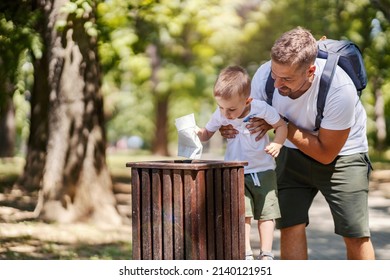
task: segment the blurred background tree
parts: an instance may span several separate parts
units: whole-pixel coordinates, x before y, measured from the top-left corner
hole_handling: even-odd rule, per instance
[[[18,183],[22,188],[32,190],[39,189],[39,199],[33,215],[47,221],[67,223],[84,221],[107,224],[121,224],[121,218],[117,210],[111,179],[106,163],[106,141],[103,102],[101,91],[101,75],[97,44],[97,31],[95,27],[97,1],[80,1],[58,0],[45,1],[35,0],[25,0],[15,7],[11,4],[5,7],[12,19],[15,12],[25,12],[24,17],[36,14],[38,19],[34,23],[35,31],[39,34],[42,44],[39,55],[31,54],[34,67],[34,82],[31,89],[31,125],[24,171]],[[16,38],[10,34],[10,50]],[[25,23],[22,20],[19,24],[22,30]],[[15,52],[22,53],[22,47]],[[15,73],[20,68],[14,66]],[[23,47],[28,50],[28,45]]]
[[[77,154],[78,148],[86,152],[85,139],[94,134],[86,115],[100,120],[95,124],[101,139],[95,143],[95,155],[89,158],[93,171],[99,166],[105,169],[105,147],[115,145],[120,139],[135,136],[141,139],[142,148],[156,155],[175,155],[177,135],[173,119],[193,112],[199,125],[203,126],[215,108],[212,96],[212,87],[220,69],[230,64],[241,64],[253,75],[260,64],[268,60],[271,46],[282,33],[297,26],[308,28],[318,39],[324,35],[333,39],[348,39],[354,41],[363,52],[369,79],[368,87],[363,91],[362,100],[368,112],[368,136],[372,153],[386,151],[389,145],[390,63],[389,37],[390,5],[387,0],[321,0],[317,1],[297,0],[114,0],[101,1],[86,0],[2,0],[0,7],[0,157],[9,157],[17,153],[26,157],[25,171],[18,184],[26,189],[45,189],[46,176],[55,176],[65,189],[47,190],[46,198],[65,204],[63,194],[71,194],[80,187],[72,172],[82,165],[80,161],[87,158],[86,153]],[[78,99],[85,105],[83,110],[74,111],[68,119],[73,125],[68,126],[52,116],[60,94],[65,87],[68,91],[65,100]],[[69,71],[59,64],[53,68],[59,57],[74,64],[77,51],[83,57],[80,64]],[[61,12],[52,17],[43,13],[45,3]],[[106,175],[101,188],[110,193],[111,182]],[[64,162],[56,172],[50,163],[61,158]],[[65,153],[58,156],[54,147],[65,147]],[[84,177],[84,184],[95,185],[93,178]],[[95,189],[86,188],[85,197],[90,197]],[[47,78],[57,74],[61,87],[52,79]],[[93,105],[92,115],[87,115],[89,103]],[[66,54],[66,47],[71,47],[76,53]],[[59,128],[65,128],[67,133],[61,133]],[[80,73],[94,73],[92,77]],[[64,140],[66,145],[56,144]],[[71,158],[77,159],[71,164]]]
[[[261,63],[269,59],[269,51],[275,39],[283,32],[299,25],[310,29],[317,39],[325,35],[329,38],[338,39],[348,39],[358,43],[364,54],[370,79],[369,86],[364,92],[362,99],[369,113],[370,119],[368,133],[371,145],[382,150],[388,146],[386,119],[387,98],[381,103],[374,85],[382,92],[388,78],[384,72],[387,68],[375,61],[369,62],[376,56],[370,52],[378,53],[374,41],[380,40],[384,43],[382,47],[385,54],[388,43],[380,38],[389,33],[385,6],[374,5],[372,1],[367,0],[347,1],[300,1],[296,0],[274,1],[257,0],[243,1],[131,1],[127,3],[119,0],[103,3],[100,7],[100,25],[106,27],[104,39],[100,47],[101,60],[111,67],[105,74],[104,90],[108,106],[106,110],[110,118],[108,124],[108,138],[113,142],[123,136],[138,135],[144,140],[144,148],[151,150],[155,154],[174,154],[174,147],[169,149],[168,143],[175,143],[176,135],[174,119],[179,116],[194,112],[198,122],[203,125],[215,107],[211,96],[213,83],[220,68],[229,64],[242,64],[252,75]],[[381,27],[380,36],[373,37],[374,23]],[[373,78],[381,77],[382,83],[374,83]],[[387,55],[379,55],[383,64]],[[379,66],[371,69],[370,64]],[[375,73],[382,70],[380,76]]]
[[[0,157],[10,157],[14,156],[17,149],[23,146],[25,140],[28,135],[27,108],[23,99],[29,97],[29,90],[32,86],[33,71],[29,55],[29,52],[37,56],[41,55],[41,46],[39,34],[35,31],[34,27],[37,20],[37,15],[31,12],[31,8],[27,5],[21,5],[16,1],[5,0],[0,3]]]

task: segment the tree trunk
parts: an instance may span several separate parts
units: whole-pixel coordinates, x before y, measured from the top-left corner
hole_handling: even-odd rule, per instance
[[[42,181],[46,158],[46,152],[48,137],[48,115],[49,99],[48,70],[48,65],[47,52],[43,52],[43,58],[34,60],[34,81],[30,103],[31,108],[30,119],[30,132],[27,147],[26,161],[23,174],[15,185],[29,191],[34,191],[42,189]],[[45,26],[43,23],[41,26]]]
[[[384,101],[382,91],[380,85],[381,83],[376,79],[374,83],[373,84],[373,88],[375,92],[375,120],[377,131],[376,130],[377,146],[377,150],[382,151],[385,149],[386,145],[386,140],[387,136],[386,129],[386,125],[384,107]]]
[[[0,157],[14,157],[15,141],[16,134],[15,121],[15,111],[13,102],[11,97],[7,95],[4,108],[0,112]]]
[[[159,81],[157,76],[161,61],[158,52],[158,48],[156,44],[149,44],[146,51],[151,60],[152,75],[151,78],[153,94],[155,98],[155,122],[156,126],[155,131],[155,136],[152,145],[152,153],[158,155],[167,156],[169,155],[168,146],[168,141],[167,137],[168,133],[168,96],[164,95],[159,95],[155,90],[157,86]]]
[[[76,18],[69,15],[65,19],[60,13],[60,8],[70,0],[53,0],[49,1],[38,1],[38,8],[45,12],[45,16],[47,29],[44,40],[48,57],[48,75],[40,78],[48,80],[48,91],[49,101],[47,126],[48,130],[46,152],[42,176],[42,186],[36,211],[42,220],[68,223],[86,221],[90,222],[108,224],[120,224],[121,220],[116,207],[116,203],[112,188],[112,181],[106,163],[106,143],[104,127],[103,102],[100,90],[100,71],[97,53],[96,38],[91,37],[86,33],[84,26],[85,20],[94,21],[94,11],[85,13],[82,19]],[[56,27],[56,20],[66,20],[68,26],[60,32]],[[36,152],[36,156],[41,155],[39,149],[30,152]],[[44,136],[40,143],[45,143]],[[45,130],[44,123],[40,129]]]
[[[165,100],[157,100],[156,105],[156,126],[155,137],[152,150],[153,154],[164,156],[169,156],[168,145],[168,141],[167,137],[168,133],[168,100],[164,99]]]
[[[370,0],[371,4],[377,9],[383,12],[384,15],[389,22],[390,20],[390,4],[388,0]]]

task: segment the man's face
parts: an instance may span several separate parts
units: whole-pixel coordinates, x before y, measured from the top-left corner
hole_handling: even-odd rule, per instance
[[[294,99],[300,96],[310,87],[311,83],[310,77],[312,77],[314,73],[315,67],[314,65],[305,68],[301,67],[300,69],[297,65],[292,66],[283,64],[279,64],[275,62],[272,62],[271,69],[271,75],[274,80],[274,86],[278,89],[280,94]]]

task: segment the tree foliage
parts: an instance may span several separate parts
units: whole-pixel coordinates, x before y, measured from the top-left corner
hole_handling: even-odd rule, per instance
[[[100,45],[100,51],[106,72],[104,88],[109,106],[107,113],[111,117],[108,127],[109,139],[114,140],[125,135],[140,135],[146,142],[146,149],[154,145],[153,139],[162,139],[158,136],[158,121],[162,114],[155,115],[160,101],[168,101],[168,130],[169,140],[174,142],[176,135],[173,119],[179,116],[193,112],[202,126],[214,107],[212,97],[212,87],[219,69],[226,65],[235,63],[243,65],[252,75],[260,63],[269,59],[269,51],[275,39],[283,32],[299,25],[310,29],[318,39],[324,35],[330,38],[352,40],[360,46],[369,61],[368,55],[373,48],[371,35],[373,20],[379,17],[381,12],[372,6],[369,0],[347,1],[332,0],[328,1],[301,1],[297,0],[273,1],[254,0],[250,1],[196,1],[192,0],[178,1],[131,1],[115,0],[103,3],[99,6],[101,31],[104,35]],[[154,72],[148,47],[152,44],[156,46],[159,64]],[[375,124],[369,128],[371,132],[375,130]],[[373,96],[367,88],[368,95]],[[384,28],[383,33],[389,32]]]
[[[111,190],[111,182],[105,166],[105,127],[108,133],[108,139],[113,142],[123,136],[137,135],[143,138],[146,148],[156,153],[169,154],[169,143],[175,143],[177,135],[174,125],[174,118],[194,112],[199,125],[203,126],[215,108],[212,93],[213,84],[220,69],[230,64],[240,64],[253,74],[259,65],[269,59],[269,51],[275,40],[281,33],[300,25],[310,29],[317,39],[326,34],[327,38],[353,40],[363,52],[370,83],[361,98],[368,113],[368,133],[370,144],[384,149],[389,145],[390,99],[390,54],[389,3],[385,0],[330,0],[312,1],[290,0],[139,0],[52,0],[48,1],[18,0],[3,0],[0,4],[0,114],[13,99],[18,109],[26,105],[23,98],[29,99],[31,106],[30,132],[25,174],[32,175],[31,180],[24,176],[22,182],[42,189],[43,201],[55,202],[58,212],[64,213],[68,220],[78,220],[87,212],[97,208],[96,204],[85,204],[85,198],[94,193],[94,202],[108,203],[108,208],[116,221]],[[62,4],[55,21],[48,15],[50,4]],[[18,131],[25,133],[28,122],[17,114]],[[109,122],[104,123],[102,108]],[[106,102],[103,108],[102,92]],[[48,212],[53,208],[43,207]],[[94,172],[86,172],[86,167]],[[98,199],[108,197],[107,201]],[[61,207],[67,204],[67,210]]]
[[[158,121],[163,118],[164,114],[154,114],[162,104],[167,107],[167,131],[172,141],[176,136],[173,125],[174,118],[194,111],[200,120],[199,112],[205,112],[203,108],[212,106],[212,88],[218,69],[230,63],[239,62],[235,59],[240,50],[239,44],[244,41],[247,31],[243,32],[247,23],[238,13],[241,1],[187,1],[130,1],[126,11],[117,1],[100,4],[101,24],[112,24],[113,29],[108,33],[110,40],[101,44],[100,49],[103,62],[107,62],[105,70],[113,65],[113,59],[119,59],[117,68],[108,73],[105,86],[109,89],[119,85],[113,83],[120,80],[121,84],[116,90],[117,94],[112,94],[107,98],[112,106],[113,117],[109,126],[109,137],[119,137],[118,133],[141,135],[149,145],[158,145],[152,140],[156,138],[163,142],[162,137],[156,137],[160,128]],[[107,11],[115,11],[115,20]],[[259,0],[247,2],[259,4]]]
[[[25,116],[27,109],[23,100],[25,92],[28,96],[28,90],[32,85],[31,56],[41,57],[41,40],[34,28],[40,14],[31,12],[31,1],[20,1],[18,2],[5,0],[0,3],[0,157],[5,156],[13,156],[14,152],[15,142],[21,143],[27,139],[28,131],[28,123]],[[14,101],[18,107],[15,108]]]
[[[388,1],[376,0],[339,1],[259,0],[241,1],[215,0],[211,1],[199,0],[165,1],[143,0],[113,0],[109,1],[98,1],[98,16],[96,25],[88,23],[84,27],[92,34],[98,34],[100,56],[103,75],[103,93],[105,97],[105,113],[108,118],[107,133],[111,143],[123,136],[138,135],[144,139],[145,148],[152,149],[157,143],[155,139],[162,140],[158,133],[161,128],[160,120],[166,118],[164,133],[168,142],[176,141],[176,133],[173,122],[176,117],[193,112],[202,126],[215,106],[211,97],[212,87],[219,69],[229,64],[242,64],[252,75],[259,64],[269,59],[269,51],[274,41],[281,33],[298,25],[308,28],[319,38],[323,35],[336,39],[347,38],[357,43],[364,53],[370,77],[383,77],[382,89],[387,116],[388,98],[386,88],[388,77],[386,59],[373,59],[386,57],[389,15]],[[31,58],[41,56],[42,44],[35,27],[39,14],[30,11],[30,0],[1,1],[1,42],[0,63],[8,63],[1,68],[1,78],[10,82],[1,82],[2,86],[12,84],[12,90],[23,93],[30,86],[22,69]],[[63,10],[77,14],[88,1],[74,1]],[[372,92],[371,98],[363,97],[367,110],[374,115],[375,95],[370,87],[364,92]],[[380,26],[380,37],[372,38],[373,22]],[[375,139],[376,123],[372,122],[369,127],[370,138]],[[155,62],[151,56],[152,44],[155,48]],[[158,113],[163,103],[166,112]],[[382,51],[376,50],[382,43]],[[66,23],[58,22],[59,27]]]

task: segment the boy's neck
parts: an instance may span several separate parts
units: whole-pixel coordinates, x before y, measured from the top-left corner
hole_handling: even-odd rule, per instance
[[[244,117],[248,116],[251,110],[251,104],[248,104],[242,114],[239,118],[240,119],[244,118]]]

